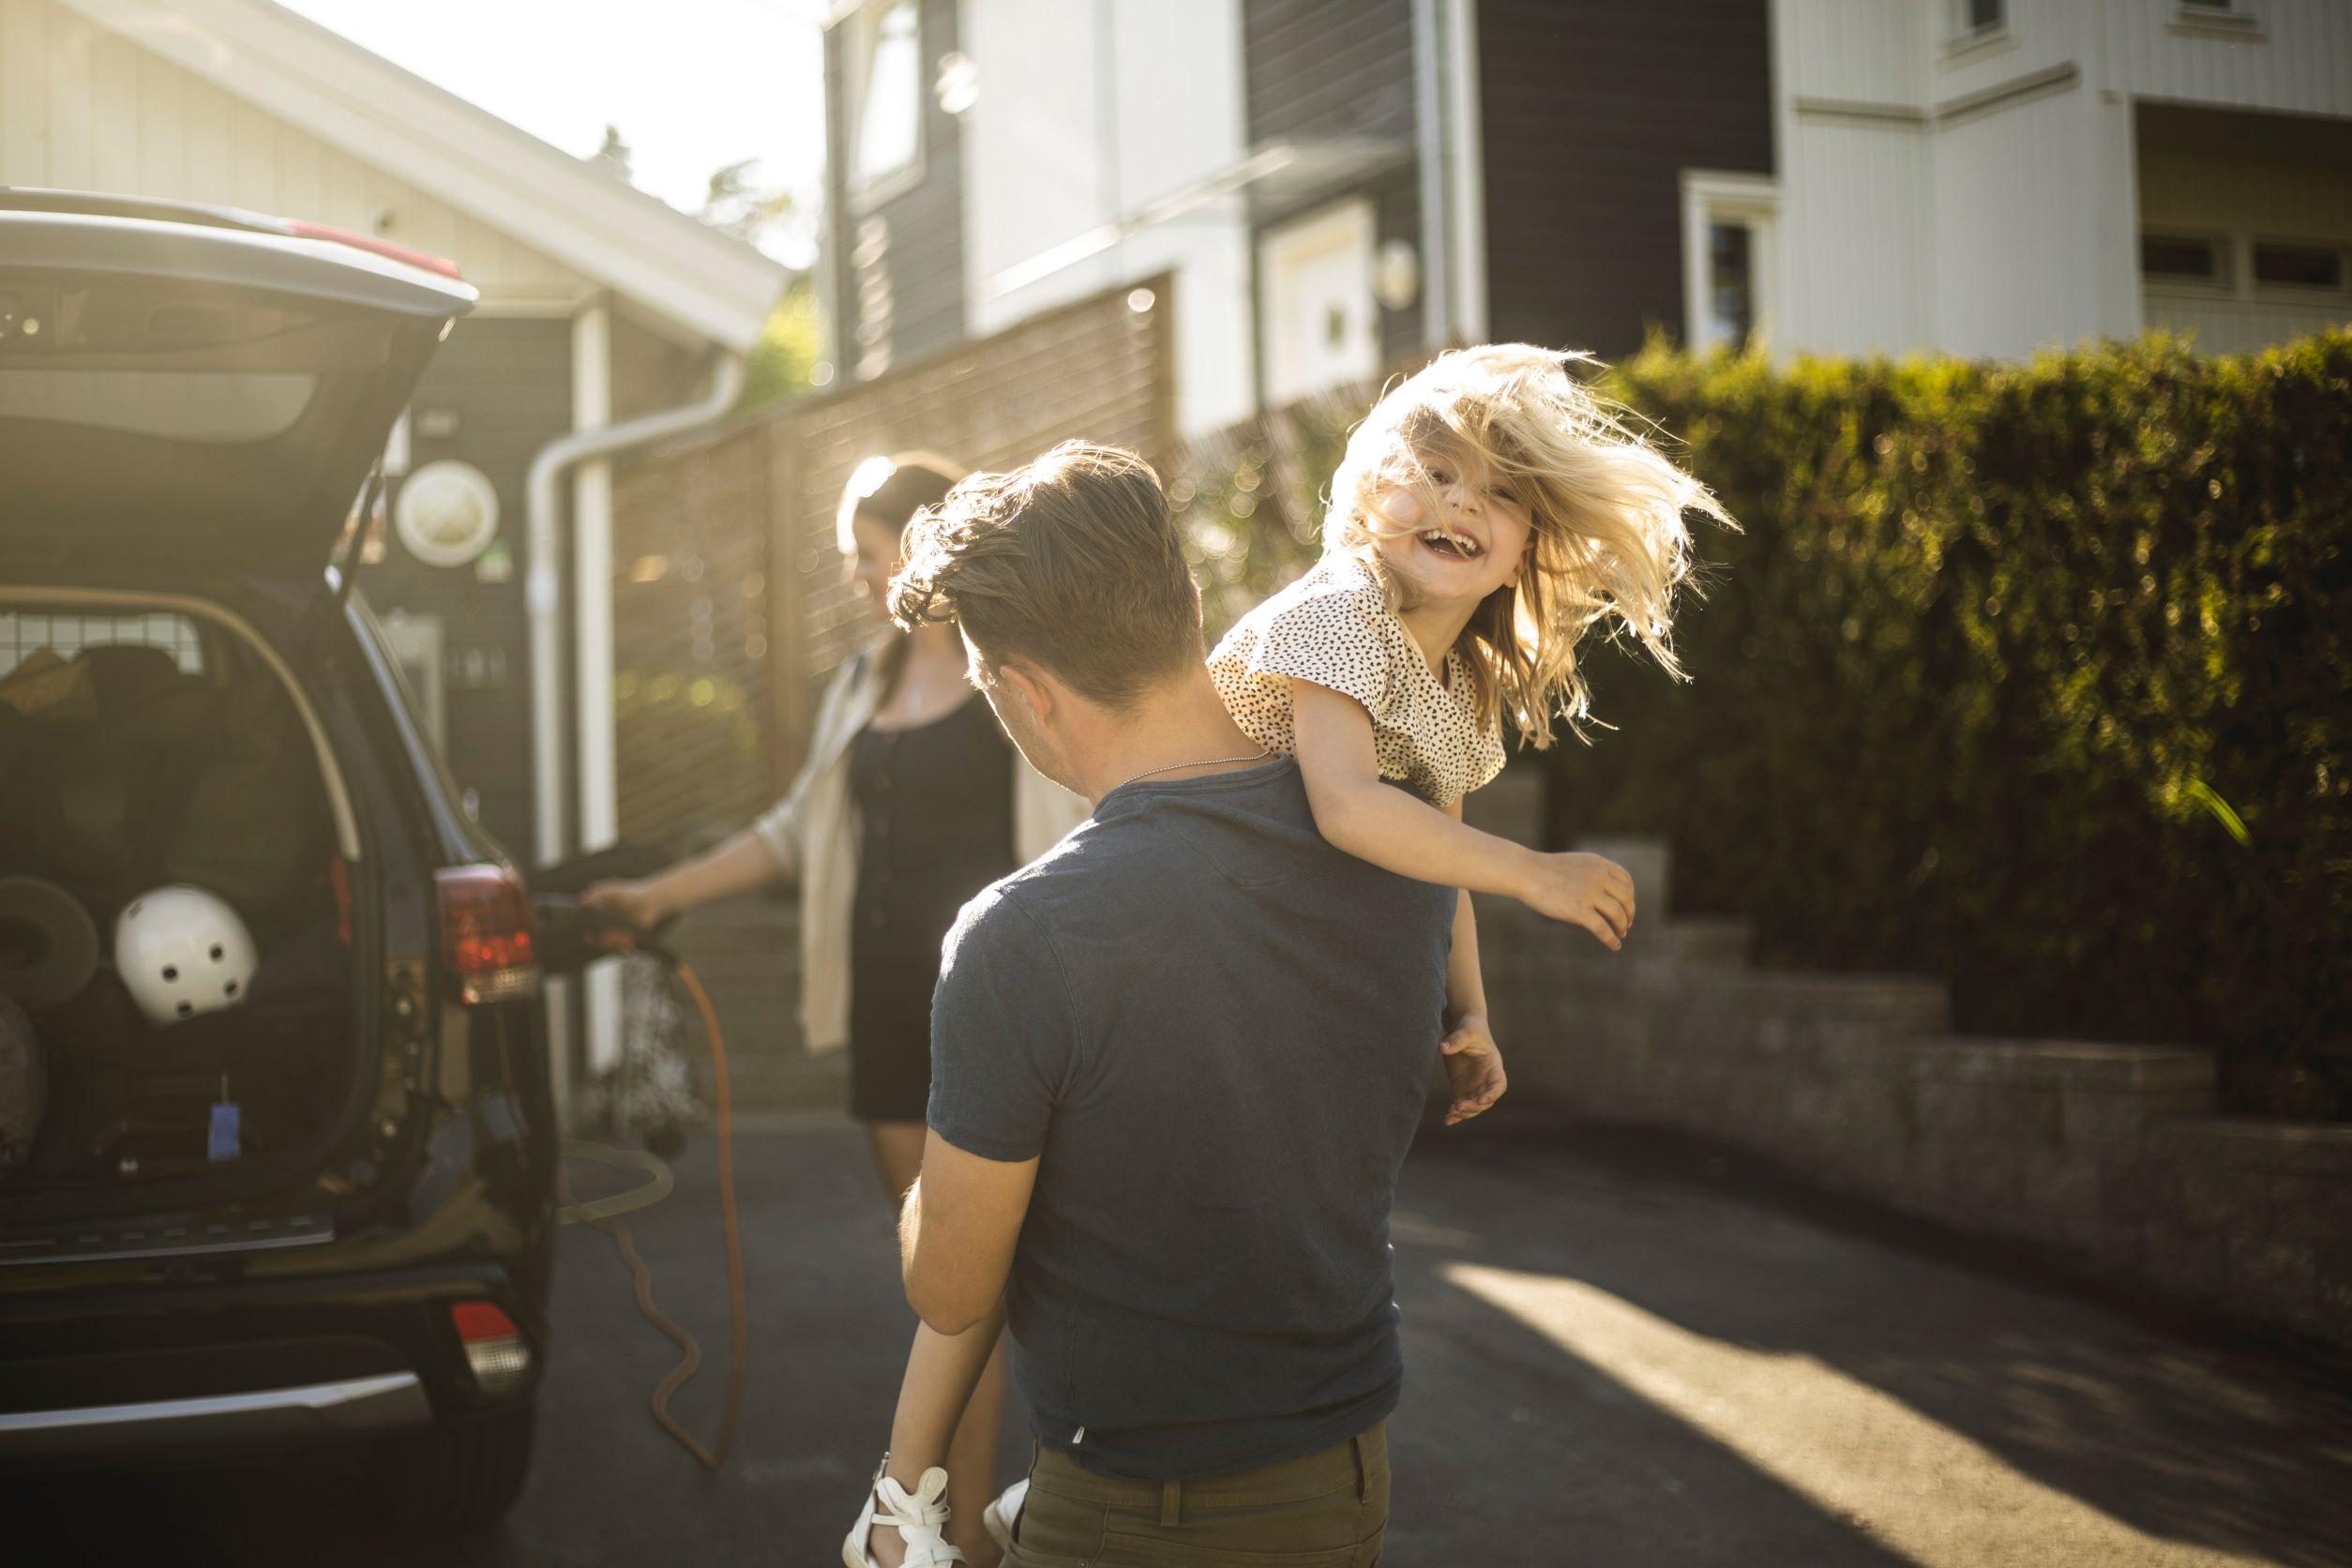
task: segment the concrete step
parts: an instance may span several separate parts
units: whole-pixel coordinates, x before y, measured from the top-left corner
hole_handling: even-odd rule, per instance
[[[720,901],[691,911],[680,918],[671,934],[670,944],[693,970],[710,997],[735,1060],[800,1053],[797,909],[791,900],[752,897]]]
[[[1681,966],[1735,967],[1748,963],[1753,942],[1753,923],[1741,919],[1709,917],[1686,917],[1671,921],[1666,928],[1666,946],[1670,961]]]
[[[798,1051],[739,1056],[730,1051],[731,1101],[735,1114],[815,1110],[840,1110],[847,1103],[848,1064],[845,1052],[815,1057]],[[696,1062],[698,1081],[707,1104],[712,1096],[711,1064],[706,1057]]]

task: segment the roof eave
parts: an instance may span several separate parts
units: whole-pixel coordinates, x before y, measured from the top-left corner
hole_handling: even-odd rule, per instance
[[[291,11],[256,0],[59,0],[79,14],[541,250],[558,263],[736,353],[756,343],[788,277],[787,269],[747,244],[711,228]]]

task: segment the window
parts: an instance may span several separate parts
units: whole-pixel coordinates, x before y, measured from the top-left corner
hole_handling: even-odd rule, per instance
[[[1768,335],[1772,312],[1772,248],[1778,192],[1772,180],[1756,174],[1683,171],[1684,340],[1696,351],[1723,345],[1739,352]]]
[[[104,645],[153,648],[165,655],[184,672],[198,673],[205,668],[201,633],[189,619],[173,612],[125,615],[0,611],[0,682],[17,671],[26,661],[39,656],[39,665],[24,678],[33,682],[40,668],[58,669],[88,648]]]
[[[2254,14],[2252,0],[2178,0],[2174,26],[2180,32],[2194,34],[2201,32],[2243,37],[2259,37],[2260,18]]]
[[[2342,290],[2344,280],[2344,252],[2337,247],[2257,240],[2254,247],[2253,274],[2257,284]]]
[[[2154,282],[2222,285],[2228,280],[2224,263],[2224,247],[2215,236],[2143,234],[2141,241],[2141,267],[2145,279]]]
[[[1753,262],[1754,232],[1748,222],[1718,221],[1710,224],[1707,290],[1709,305],[1706,341],[1744,349],[1756,324],[1755,281]]]
[[[1266,402],[1279,407],[1331,385],[1372,377],[1380,370],[1380,320],[1373,282],[1377,226],[1371,203],[1349,199],[1268,234],[1260,243],[1259,269],[1263,297],[1261,323]]]
[[[878,202],[920,178],[924,92],[917,0],[894,0],[890,3],[867,7],[852,15],[844,33],[845,72],[851,83],[849,167],[851,194],[864,205]]]
[[[1995,32],[2006,25],[2007,0],[1954,0],[1954,31],[1958,37],[1971,38]]]

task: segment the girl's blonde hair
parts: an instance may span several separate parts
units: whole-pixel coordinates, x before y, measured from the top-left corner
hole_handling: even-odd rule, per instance
[[[1569,371],[1590,357],[1511,343],[1448,352],[1387,393],[1353,432],[1335,475],[1325,527],[1325,549],[1359,554],[1374,566],[1396,604],[1404,589],[1372,548],[1376,536],[1399,531],[1380,508],[1383,491],[1416,492],[1427,520],[1443,517],[1442,492],[1430,469],[1482,468],[1525,505],[1532,523],[1526,570],[1479,606],[1457,644],[1471,671],[1481,720],[1494,726],[1507,716],[1526,746],[1549,747],[1555,711],[1581,736],[1590,703],[1576,646],[1594,621],[1613,615],[1674,677],[1684,678],[1669,643],[1674,593],[1691,568],[1691,540],[1682,514],[1695,509],[1736,527],[1708,489],[1663,457]]]

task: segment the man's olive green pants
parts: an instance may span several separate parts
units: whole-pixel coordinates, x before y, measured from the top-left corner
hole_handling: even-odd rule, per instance
[[[1037,1450],[1005,1568],[1368,1568],[1380,1561],[1390,1500],[1390,1476],[1383,1424],[1320,1454],[1238,1473],[1199,1481],[1156,1483],[1101,1477],[1082,1469],[1058,1451]]]

